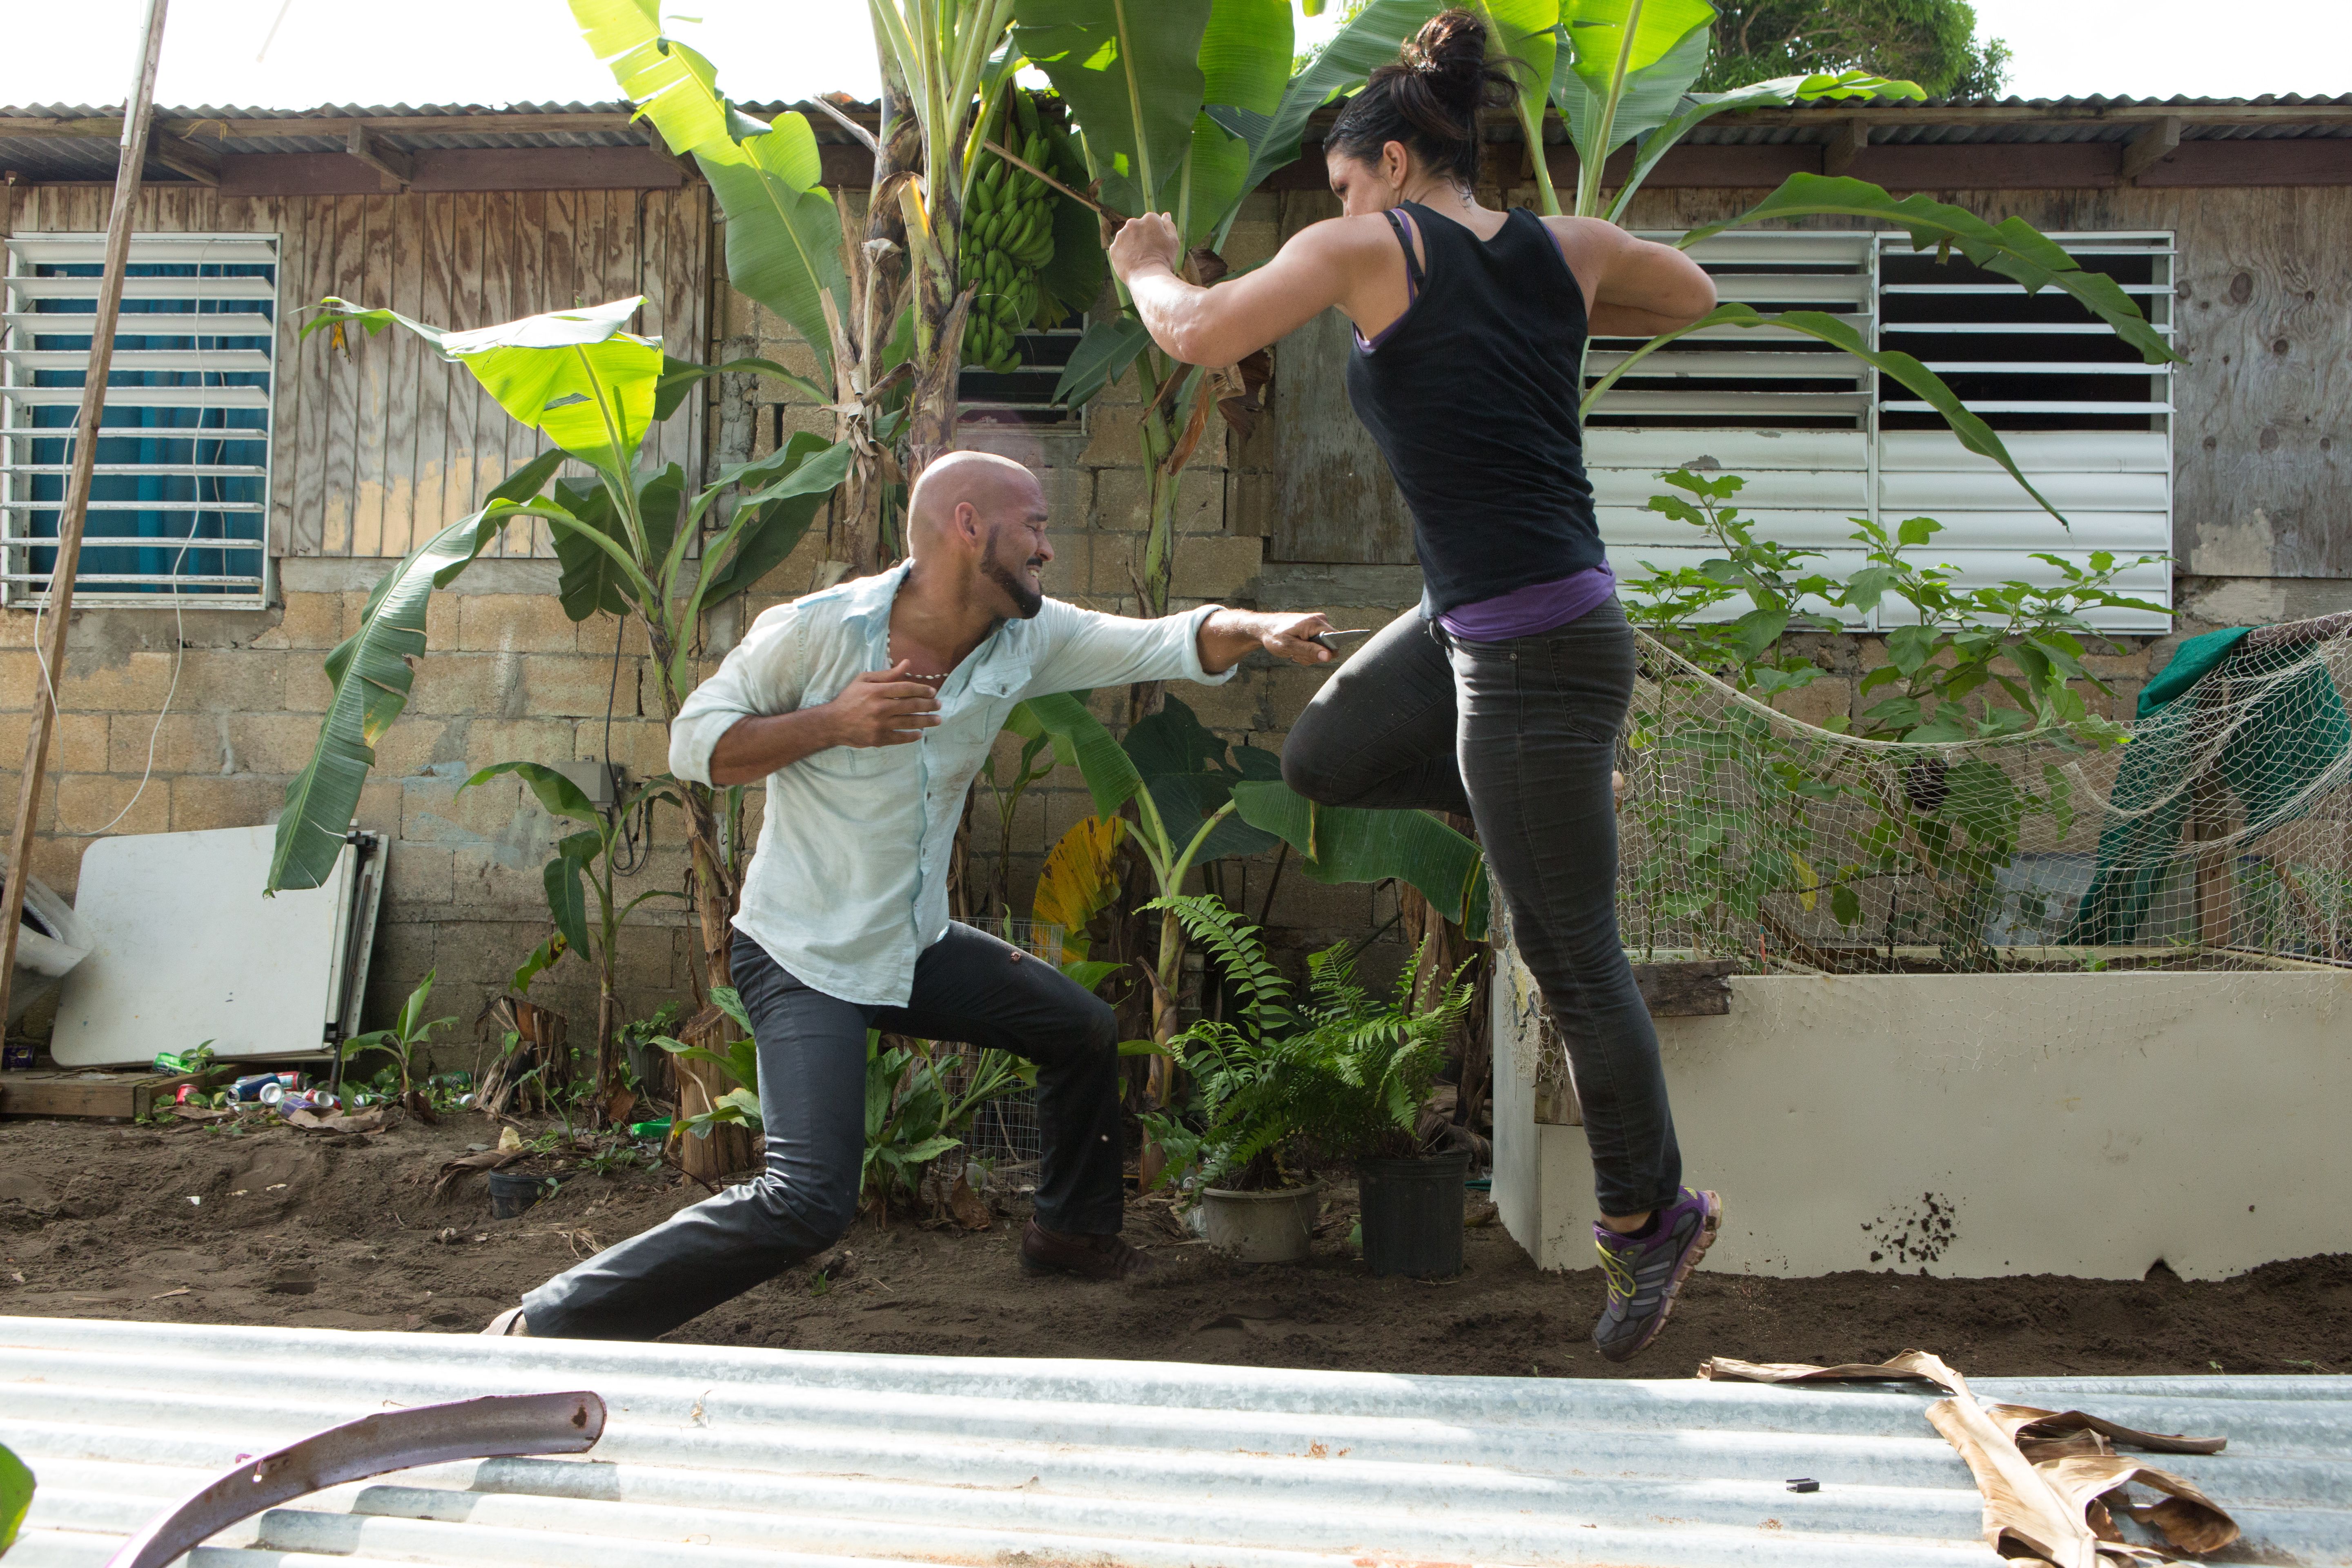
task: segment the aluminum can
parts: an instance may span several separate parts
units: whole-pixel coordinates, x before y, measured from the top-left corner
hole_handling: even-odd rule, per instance
[[[237,1100],[270,1102],[277,1097],[267,1091],[274,1085],[279,1094],[300,1088],[301,1075],[296,1070],[247,1075],[235,1080],[229,1087],[231,1094]]]

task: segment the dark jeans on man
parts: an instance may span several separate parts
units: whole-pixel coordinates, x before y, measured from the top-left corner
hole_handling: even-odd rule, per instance
[[[1617,846],[1612,777],[1615,742],[1629,706],[1636,666],[1633,631],[1613,597],[1578,619],[1543,634],[1491,644],[1455,639],[1415,609],[1376,634],[1321,689],[1289,733],[1281,756],[1286,781],[1308,798],[1335,806],[1434,809],[1473,817],[1516,944],[1565,1041],[1592,1158],[1601,1213],[1621,1216],[1664,1206],[1676,1196],[1681,1173],[1654,1029],[1621,944],[1615,908]]]
[[[866,1128],[866,1034],[869,1028],[1005,1050],[1040,1064],[1037,1096],[1043,1150],[1034,1217],[1041,1226],[1070,1235],[1115,1235],[1124,1217],[1116,1023],[1111,1007],[1045,963],[967,925],[956,924],[919,957],[909,1001],[903,1008],[853,1004],[811,989],[775,963],[759,944],[739,931],[732,946],[732,976],[754,1027],[765,1138],[765,1173],[754,1182],[730,1188],[593,1258],[522,1299],[531,1336],[653,1339],[830,1247],[847,1232],[858,1210]]]

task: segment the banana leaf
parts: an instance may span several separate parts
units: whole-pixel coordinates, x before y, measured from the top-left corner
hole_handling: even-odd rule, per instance
[[[552,542],[560,567],[558,590],[560,603],[569,619],[582,622],[599,612],[623,616],[637,599],[632,584],[610,552],[574,531],[558,531]],[[625,551],[629,548],[625,528],[604,484],[592,480],[558,479],[553,497],[585,529],[591,529]]]
[[[1059,693],[1028,699],[1024,704],[1042,731],[1052,736],[1059,761],[1079,767],[1099,817],[1112,817],[1142,786],[1142,778],[1128,754],[1108,731],[1084,706],[1085,693]]]
[[[1150,334],[1139,320],[1123,314],[1090,322],[1075,347],[1052,395],[1052,401],[1076,408],[1083,406],[1107,384],[1116,384],[1150,342]]]
[[[564,458],[561,450],[549,450],[523,467],[493,491],[487,507],[443,530],[413,551],[378,583],[362,612],[361,628],[329,655],[324,665],[333,690],[312,757],[289,787],[278,827],[266,891],[321,887],[341,852],[380,737],[404,710],[415,674],[410,661],[426,653],[426,604],[432,591],[453,581],[512,517],[525,514],[520,503],[537,495]]]
[[[1065,967],[1087,961],[1091,947],[1087,926],[1119,892],[1117,853],[1125,837],[1125,822],[1120,816],[1089,816],[1072,826],[1047,855],[1033,899],[1032,921],[1062,926],[1061,964]],[[1099,979],[1087,984],[1090,991]]]
[[[1882,188],[1857,178],[1794,174],[1757,205],[1733,218],[1693,229],[1677,243],[1684,249],[1732,227],[1817,216],[1845,216],[1876,220],[1905,228],[1916,249],[1956,247],[1972,265],[2018,281],[2032,294],[2050,286],[2063,289],[2107,324],[2151,364],[2189,363],[2155,331],[2131,298],[2107,275],[2085,270],[2063,249],[2021,218],[2012,216],[1996,225],[1962,209],[1917,194],[1897,200]]]
[[[1215,105],[1264,116],[1276,110],[1287,82],[1294,42],[1290,0],[1213,0],[1198,50],[1204,110],[1194,120],[1176,204],[1177,220],[1187,246],[1221,243],[1244,197],[1253,187],[1248,182],[1253,151],[1246,139],[1234,134],[1222,118],[1207,113],[1205,106]]]
[[[725,374],[757,374],[782,382],[802,395],[820,405],[829,404],[834,396],[824,388],[772,360],[747,356],[711,366],[666,356],[663,374],[657,384],[654,416],[656,422],[667,420],[692,388],[709,376]]]
[[[1585,416],[1613,384],[1655,350],[1685,335],[1711,326],[1727,324],[1748,328],[1775,328],[1809,335],[1843,350],[1892,377],[1931,405],[1946,421],[1966,449],[1997,461],[2051,516],[2070,528],[2065,517],[2027,479],[1990,426],[1970,411],[1941,378],[1909,353],[1872,348],[1864,337],[1841,318],[1818,311],[1788,311],[1767,317],[1741,302],[1727,301],[1688,326],[1650,339],[1594,384],[1580,405],[1580,418]]]
[[[467,780],[461,790],[484,784],[493,778],[510,773],[520,777],[551,815],[592,826],[603,826],[603,817],[587,797],[567,775],[545,764],[525,761],[509,761],[480,770]]]
[[[1486,0],[1482,6],[1490,29],[1489,53],[1516,63],[1514,109],[1525,144],[1534,151],[1531,162],[1538,185],[1540,211],[1555,215],[1560,210],[1542,151],[1547,93],[1558,68],[1565,68],[1561,58],[1562,0]]]
[[[816,353],[826,386],[833,383],[832,338],[821,298],[830,292],[843,320],[849,316],[838,210],[821,187],[822,165],[813,131],[804,116],[789,111],[767,125],[736,109],[716,89],[716,68],[707,58],[662,34],[656,0],[572,0],[572,14],[592,50],[674,153],[693,155],[726,214],[726,261],[732,286],[782,316]]]
[[[1442,0],[1370,0],[1286,87],[1272,114],[1262,121],[1248,111],[1222,107],[1213,116],[1251,144],[1252,153],[1244,188],[1256,189],[1276,170],[1297,160],[1309,117],[1331,100],[1361,85],[1377,67],[1394,62],[1404,41],[1446,6]]]
[[[585,956],[590,951],[585,892],[583,885],[582,868],[603,850],[603,838],[597,832],[587,831],[568,837],[559,844],[559,854],[543,868],[543,883],[551,919],[572,949]]]
[[[304,336],[334,323],[362,325],[372,336],[396,323],[428,343],[446,360],[465,365],[507,412],[520,423],[544,433],[551,443],[618,482],[625,483],[635,452],[653,419],[656,388],[665,370],[659,342],[621,331],[644,300],[638,296],[569,311],[550,312],[470,331],[446,331],[385,309],[367,309],[333,297],[321,301],[321,311],[301,329]]]
[[[1327,883],[1368,882],[1395,878],[1413,887],[1445,918],[1462,925],[1472,939],[1484,940],[1487,924],[1487,889],[1483,859],[1475,844],[1426,812],[1412,810],[1370,810],[1318,806],[1276,781],[1244,782],[1232,787],[1239,816],[1292,845],[1310,878]]]
[[[856,451],[848,441],[830,443],[808,432],[795,433],[776,455],[733,471],[737,482],[761,481],[738,497],[726,526],[704,546],[704,569],[688,597],[681,625],[693,626],[704,610],[754,584],[790,554],[811,525],[816,512],[846,477]],[[682,664],[691,650],[682,646],[678,653]]]
[[[15,1541],[23,1520],[27,1513],[36,1490],[36,1476],[7,1447],[0,1447],[0,1552],[5,1552]]]
[[[1045,73],[1084,130],[1087,157],[1099,184],[1098,199],[1108,208],[1130,215],[1171,208],[1175,177],[1191,144],[1204,100],[1204,76],[1198,58],[1213,6],[1204,0],[1013,0],[1014,43],[1033,65]]]
[[[1706,62],[1716,10],[1704,0],[1564,0],[1561,9],[1568,41],[1549,82],[1580,162],[1576,214],[1597,215],[1603,169],[1611,151],[1670,117]]]

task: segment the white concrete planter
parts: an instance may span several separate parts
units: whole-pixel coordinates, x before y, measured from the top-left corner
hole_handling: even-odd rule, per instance
[[[1202,1195],[1207,1241],[1244,1263],[1297,1262],[1307,1257],[1322,1190],[1318,1183],[1307,1186],[1274,1192],[1243,1192],[1207,1188]]]
[[[1657,1024],[1687,1184],[1717,1189],[1727,1205],[1723,1234],[1706,1262],[1709,1270],[1788,1276],[1887,1268],[1956,1278],[2042,1273],[2137,1279],[2160,1260],[2183,1278],[2219,1279],[2277,1259],[2352,1250],[2352,1205],[2344,1202],[2343,1153],[2352,1142],[2352,972],[2305,966],[2277,972],[1732,977],[1727,1015],[1660,1017]],[[1507,1229],[1545,1268],[1591,1267],[1593,1202],[1589,1152],[1570,1087],[1544,1067],[1561,1055],[1538,1022],[1531,980],[1508,950],[1498,948],[1495,995],[1495,1197]]]

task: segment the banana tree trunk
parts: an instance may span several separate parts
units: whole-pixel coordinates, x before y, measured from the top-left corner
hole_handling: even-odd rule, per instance
[[[594,1077],[595,1090],[590,1109],[590,1124],[598,1127],[608,1126],[615,1118],[613,1109],[626,1091],[620,1074],[617,1044],[619,1008],[614,971],[616,958],[608,946],[600,977]]]
[[[686,819],[691,865],[694,902],[700,927],[704,962],[700,1000],[708,1002],[708,987],[731,985],[731,921],[740,891],[721,847],[717,796],[708,785],[684,782],[680,793]],[[670,672],[677,645],[669,631],[646,618],[646,623],[666,725],[673,724],[687,692],[673,690]]]

